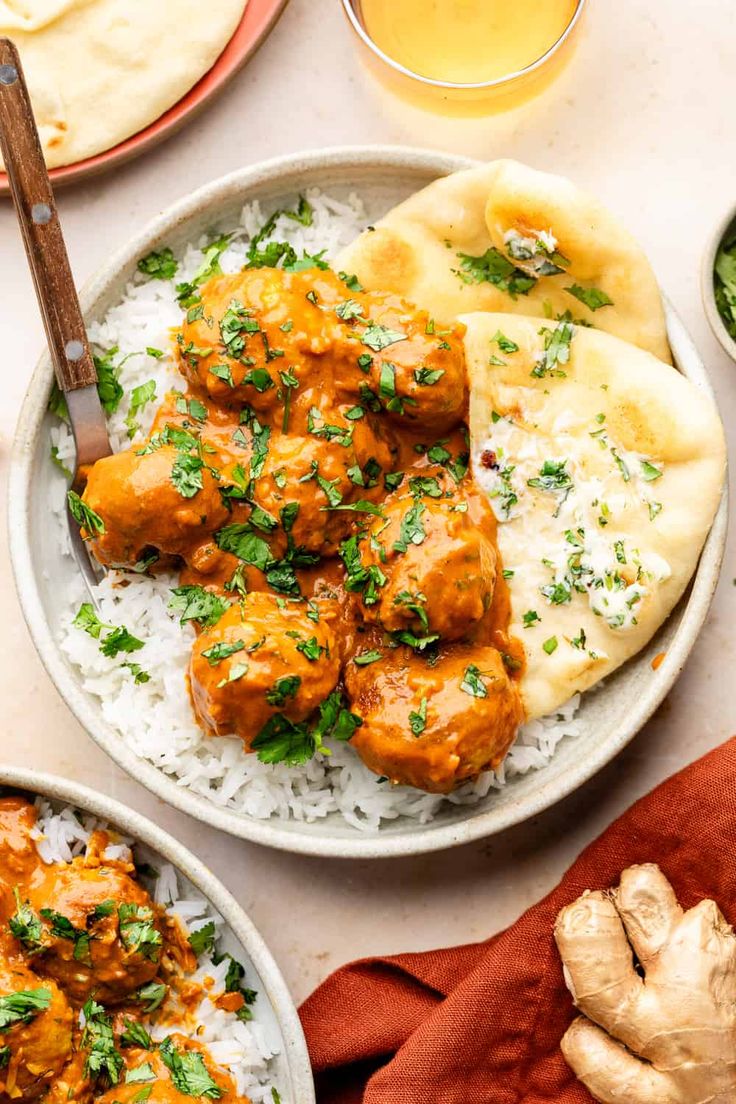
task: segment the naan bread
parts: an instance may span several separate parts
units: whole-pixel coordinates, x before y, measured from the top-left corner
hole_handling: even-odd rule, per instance
[[[636,347],[592,329],[510,315],[476,313],[461,317],[467,326],[466,352],[471,383],[470,430],[475,475],[489,493],[499,519],[499,544],[511,588],[512,632],[525,644],[528,666],[521,687],[529,717],[546,715],[614,670],[646,644],[677,603],[692,574],[721,497],[726,459],[723,429],[713,401],[670,366]]]
[[[0,0],[0,34],[11,38],[18,47],[31,94],[48,167],[71,164],[111,148],[156,120],[185,94],[214,64],[241,20],[246,0],[111,0]]]
[[[430,311],[440,321],[447,322],[466,311],[506,311],[535,317],[568,313],[651,352],[663,360],[670,361],[662,303],[654,274],[640,247],[607,210],[564,178],[543,173],[504,159],[441,178],[406,200],[363,234],[338,257],[336,268],[355,273],[367,288],[395,291]],[[592,309],[567,289],[572,286],[596,309]],[[531,280],[528,275],[557,269],[563,270]]]

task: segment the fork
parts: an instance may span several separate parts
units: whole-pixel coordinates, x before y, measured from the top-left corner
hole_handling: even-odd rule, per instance
[[[96,461],[112,453],[104,411],[97,390],[97,375],[88,340],[59,219],[18,51],[9,39],[0,37],[0,145],[42,317],[50,353],[58,385],[65,396],[76,449],[76,465],[70,489],[81,495],[86,484],[88,468]],[[104,571],[93,558],[67,503],[67,517],[73,554],[90,594],[104,576]]]

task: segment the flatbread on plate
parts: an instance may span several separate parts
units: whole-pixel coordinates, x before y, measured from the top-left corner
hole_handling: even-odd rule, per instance
[[[355,274],[367,288],[398,292],[446,322],[463,312],[484,310],[553,317],[566,312],[670,361],[663,309],[655,276],[640,246],[603,206],[562,177],[539,172],[511,160],[501,160],[440,178],[402,203],[351,244],[338,258],[336,267]]]
[[[525,645],[528,665],[520,686],[529,717],[546,715],[614,670],[644,646],[673,609],[691,577],[722,495],[726,458],[723,430],[714,402],[674,368],[630,344],[597,330],[513,315],[475,313],[461,317],[467,328],[465,343],[471,389],[470,428],[474,473],[489,495],[500,522],[498,540],[511,591],[512,631]]]
[[[240,23],[247,0],[108,0],[0,0],[0,35],[10,37],[18,47],[28,83],[48,167],[55,167],[75,163],[112,147],[151,124],[180,99],[210,69]]]

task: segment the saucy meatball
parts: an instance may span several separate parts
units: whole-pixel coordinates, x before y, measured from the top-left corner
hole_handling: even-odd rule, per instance
[[[262,474],[254,488],[254,502],[273,516],[280,517],[286,505],[296,511],[291,530],[293,543],[321,555],[335,555],[340,543],[354,526],[355,513],[342,508],[359,500],[376,501],[383,492],[381,475],[392,466],[390,447],[371,427],[365,419],[355,422],[341,420],[346,437],[325,438],[309,433],[305,436],[287,435],[277,438],[270,446]],[[339,420],[327,411],[319,420],[313,414],[311,425],[318,430],[335,427]]]
[[[171,444],[143,453],[133,450],[116,454],[98,461],[91,470],[83,497],[84,503],[102,519],[105,531],[94,535],[92,546],[96,556],[105,565],[134,565],[146,547],[151,546],[161,553],[187,557],[199,546],[209,543],[211,532],[226,521],[228,513],[219,491],[219,483],[206,466],[193,472],[186,472],[187,463],[181,464],[182,454]]]
[[[439,330],[426,311],[419,310],[397,296],[387,293],[370,293],[366,298],[367,324],[357,330],[363,353],[360,364],[365,374],[365,382],[392,420],[409,426],[413,423],[424,432],[438,434],[453,427],[462,419],[467,399],[466,369],[462,339],[466,329],[461,323]]]
[[[0,800],[0,893],[0,922],[5,922],[13,912],[15,907],[13,892],[15,886],[27,878],[37,865],[38,860],[36,846],[32,838],[31,833],[36,821],[36,811],[24,799],[8,797]]]
[[[448,648],[432,663],[404,648],[385,653],[382,659],[368,666],[346,665],[346,684],[352,711],[364,721],[352,737],[352,745],[370,769],[396,783],[413,786],[431,793],[448,793],[459,784],[501,763],[514,738],[523,713],[516,686],[510,681],[499,652],[494,649],[455,645]]]
[[[406,493],[402,487],[383,501],[383,517],[375,519],[361,552],[363,566],[384,582],[376,590],[376,600],[364,608],[365,619],[381,624],[388,632],[407,630],[418,636],[433,634],[447,640],[458,640],[467,635],[470,627],[481,619],[489,608],[493,596],[497,556],[494,542],[485,523],[490,518],[490,508],[468,485],[449,490],[449,484],[433,476],[410,477]]]
[[[38,1099],[53,1083],[64,1067],[71,1053],[72,1041],[73,1012],[65,996],[52,980],[41,980],[20,962],[0,960],[0,1000],[6,1025],[0,1030],[0,1051],[4,1056],[0,1066],[0,1104],[8,1104],[12,1101]]]
[[[249,593],[242,602],[232,605],[215,626],[201,633],[194,646],[190,668],[190,686],[196,716],[208,732],[218,735],[237,733],[248,747],[270,719],[278,712],[294,723],[303,722],[336,687],[340,669],[340,658],[333,633],[324,620],[314,621],[308,617],[309,607],[304,603],[285,603],[266,593]]]
[[[224,1104],[250,1104],[249,1099],[237,1093],[232,1079],[215,1065],[205,1048],[179,1034],[166,1038],[155,1051],[136,1049],[125,1051],[126,1070],[119,1084],[96,1098],[98,1104],[137,1104],[141,1099],[141,1087],[145,1086],[147,1104],[185,1104],[194,1097],[201,1100],[217,1099]],[[177,1088],[172,1079],[172,1066],[180,1068],[183,1059],[186,1092]],[[136,1080],[135,1071],[145,1067],[145,1075]],[[189,1091],[194,1084],[200,1091]]]
[[[331,390],[335,365],[349,357],[355,363],[353,332],[327,306],[349,296],[344,284],[332,272],[314,269],[292,274],[276,268],[263,268],[211,279],[201,287],[201,303],[189,311],[177,339],[180,369],[193,385],[222,405],[247,404],[263,416],[283,407],[286,390],[295,385],[283,381],[296,380],[295,390],[320,375]]]
[[[55,978],[74,1003],[82,1004],[93,992],[96,999],[105,1003],[119,1003],[156,976],[163,940],[161,927],[148,893],[127,874],[113,865],[87,866],[83,857],[66,864],[46,867],[32,882],[29,893],[29,904],[42,919],[41,950],[32,957],[32,965],[38,973]]]

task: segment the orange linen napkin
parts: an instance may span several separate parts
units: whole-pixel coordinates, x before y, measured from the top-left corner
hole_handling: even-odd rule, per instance
[[[573,1076],[559,1051],[559,1042],[574,1013],[551,933],[558,910],[586,890],[614,886],[622,869],[632,864],[656,861],[672,883],[686,909],[705,896],[715,898],[732,924],[736,919],[736,865],[732,859],[736,815],[736,737],[662,784],[630,809],[582,853],[550,895],[526,912],[512,927],[481,944],[353,962],[332,974],[300,1008],[316,1079],[319,1104],[588,1104],[592,1098]]]

